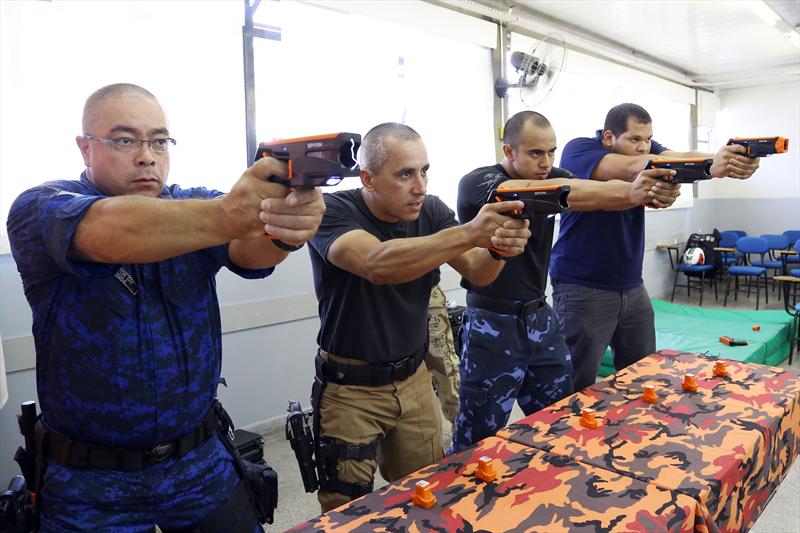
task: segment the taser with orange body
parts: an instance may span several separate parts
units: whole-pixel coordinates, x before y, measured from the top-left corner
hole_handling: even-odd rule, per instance
[[[752,158],[769,156],[775,154],[784,153],[788,151],[789,139],[782,137],[777,136],[773,137],[737,138],[733,138],[728,141],[727,145],[738,144],[744,146],[747,150],[746,155]]]
[[[287,163],[289,167],[289,179],[280,178],[276,176],[269,176],[267,180],[291,187],[306,188],[335,185],[345,177],[359,176],[360,171],[357,161],[357,152],[361,143],[361,137],[358,133],[337,133],[299,138],[278,140],[260,143],[255,155],[255,161],[265,156],[269,156]]]

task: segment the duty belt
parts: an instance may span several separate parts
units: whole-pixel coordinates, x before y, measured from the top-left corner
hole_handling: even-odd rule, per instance
[[[468,307],[474,307],[483,309],[502,314],[519,316],[532,311],[534,312],[545,305],[546,296],[543,296],[537,299],[525,302],[525,301],[512,300],[487,296],[469,291],[466,296],[466,302]]]
[[[414,374],[424,358],[427,349],[424,345],[413,354],[394,362],[370,364],[351,364],[335,361],[322,355],[317,355],[315,363],[318,372],[328,380],[338,384],[368,386],[380,386],[407,379]]]
[[[180,458],[204,444],[217,430],[218,415],[212,405],[200,424],[186,435],[176,440],[162,443],[147,449],[107,447],[73,440],[50,429],[39,422],[37,430],[45,432],[45,457],[62,465],[73,468],[99,470],[116,470],[129,472],[136,471],[172,458]]]

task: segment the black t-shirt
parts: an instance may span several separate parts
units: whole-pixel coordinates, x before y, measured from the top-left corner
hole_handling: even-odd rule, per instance
[[[523,253],[507,260],[507,264],[493,283],[484,287],[476,287],[462,278],[461,285],[466,289],[485,296],[523,301],[530,301],[542,297],[545,292],[554,228],[554,217],[542,218],[531,221],[531,236]],[[479,168],[464,176],[459,183],[457,206],[459,219],[462,224],[473,219],[485,203],[491,191],[503,182],[512,179],[500,164]],[[574,177],[571,173],[555,167],[547,178]]]
[[[326,260],[328,251],[337,238],[353,230],[363,230],[373,235],[383,242],[393,239],[427,236],[457,225],[454,213],[437,196],[427,195],[418,219],[411,222],[388,223],[380,220],[373,215],[363,199],[360,188],[325,194],[326,212],[317,234],[311,239],[309,248],[321,323],[317,341],[321,349],[334,354],[375,363],[396,361],[414,353],[424,345],[427,333],[427,309],[434,278],[432,271],[412,281],[396,285],[375,285],[363,278],[337,267]]]

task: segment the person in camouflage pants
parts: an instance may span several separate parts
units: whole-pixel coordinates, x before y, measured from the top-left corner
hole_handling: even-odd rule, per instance
[[[506,262],[504,269],[491,284],[479,286],[462,279],[462,287],[467,288],[465,316],[462,328],[460,408],[453,430],[453,443],[449,453],[460,451],[493,434],[507,422],[516,399],[526,416],[574,392],[571,354],[564,340],[562,326],[555,312],[544,300],[554,228],[553,217],[533,215],[531,222],[531,236],[523,253],[513,258],[495,257]],[[572,173],[552,166],[557,145],[554,129],[546,117],[531,111],[524,111],[509,118],[504,129],[503,161],[496,165],[475,169],[460,180],[458,196],[458,216],[462,223],[471,220],[498,187],[519,188],[570,186],[568,201],[570,210],[579,211],[628,209],[638,205],[652,204],[659,207],[670,205],[678,194],[678,187],[657,179],[664,171],[656,169],[640,172],[632,183],[620,181],[606,182],[577,179]]]
[[[459,398],[460,376],[458,368],[459,360],[455,350],[454,337],[446,307],[446,296],[437,283],[432,289],[428,309],[429,319],[428,323],[429,339],[428,351],[425,357],[425,363],[432,376],[435,389],[444,415],[453,425],[459,409]]]

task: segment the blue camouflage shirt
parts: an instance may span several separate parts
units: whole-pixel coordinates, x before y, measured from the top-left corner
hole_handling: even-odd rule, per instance
[[[50,427],[74,439],[109,446],[146,447],[183,436],[199,424],[215,397],[221,369],[221,325],[214,275],[224,266],[245,278],[263,278],[273,269],[249,270],[236,267],[228,258],[228,245],[221,245],[150,264],[110,264],[78,261],[67,257],[76,228],[91,205],[104,197],[82,173],[80,181],[51,181],[22,193],[13,203],[7,222],[12,252],[23,281],[24,292],[32,309],[36,355],[38,396],[45,421]],[[163,200],[211,199],[224,193],[203,188],[182,189],[174,185],[164,188],[160,196]]]

